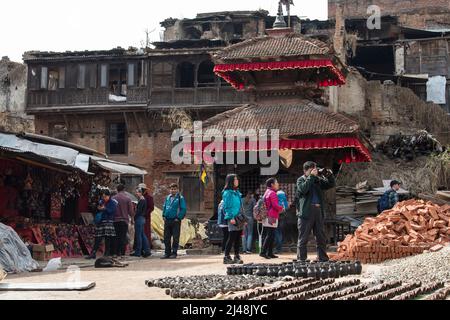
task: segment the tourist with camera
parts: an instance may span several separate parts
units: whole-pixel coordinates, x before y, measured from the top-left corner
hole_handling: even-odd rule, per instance
[[[317,164],[309,160],[303,164],[304,175],[297,180],[296,189],[296,197],[298,200],[297,211],[299,236],[297,250],[297,259],[304,262],[307,258],[307,246],[309,236],[312,230],[316,238],[317,248],[318,260],[324,262],[329,260],[326,250],[326,238],[324,228],[324,214],[323,191],[335,187],[335,179],[333,173],[330,169],[321,169],[317,168]]]

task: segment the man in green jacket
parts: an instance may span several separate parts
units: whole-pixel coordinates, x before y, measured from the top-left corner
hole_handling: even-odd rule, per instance
[[[297,180],[296,189],[296,197],[298,200],[297,210],[299,235],[297,249],[297,259],[304,262],[307,258],[307,245],[309,236],[312,230],[316,238],[318,258],[319,261],[329,261],[326,251],[326,238],[324,230],[324,217],[323,190],[332,189],[335,185],[335,179],[331,170],[327,170],[321,174],[318,169],[316,163],[309,161],[303,164],[304,175]]]

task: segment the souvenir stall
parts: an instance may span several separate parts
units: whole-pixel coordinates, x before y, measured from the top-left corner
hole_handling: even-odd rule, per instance
[[[115,188],[113,172],[97,164],[98,158],[108,163],[109,159],[79,153],[79,151],[59,145],[45,143],[37,143],[35,137],[32,141],[16,135],[0,133],[0,222],[13,228],[30,248],[37,245],[43,246],[52,245],[54,250],[47,258],[60,257],[80,257],[90,252],[94,242],[95,226],[85,219],[83,215],[95,214],[98,201],[100,197],[100,190],[105,187]],[[143,175],[147,172],[125,164],[121,164],[124,168],[131,167],[130,171],[137,171]]]

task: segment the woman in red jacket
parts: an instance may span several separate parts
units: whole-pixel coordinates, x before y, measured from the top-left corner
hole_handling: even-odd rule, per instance
[[[279,205],[277,194],[279,188],[279,184],[276,178],[269,178],[266,183],[267,188],[265,193],[263,197],[265,205],[267,209],[267,218],[263,222],[263,245],[262,250],[260,256],[269,259],[278,257],[273,254],[273,250],[275,237],[275,231],[278,226],[279,213],[283,211],[283,207]]]

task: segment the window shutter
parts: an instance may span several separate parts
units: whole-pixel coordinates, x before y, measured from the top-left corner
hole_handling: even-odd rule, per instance
[[[134,86],[135,84],[135,63],[129,63],[128,65],[127,82],[128,86]]]
[[[102,88],[107,87],[107,73],[108,65],[104,64],[102,64],[100,69],[100,77],[101,79],[100,84]]]
[[[65,87],[65,67],[59,67],[59,87],[60,89],[64,89]]]
[[[41,83],[40,88],[43,89],[47,89],[48,81],[48,67],[42,67],[41,70]]]
[[[85,87],[86,73],[86,65],[79,65],[78,68],[78,75],[77,88],[82,89],[86,88]]]

